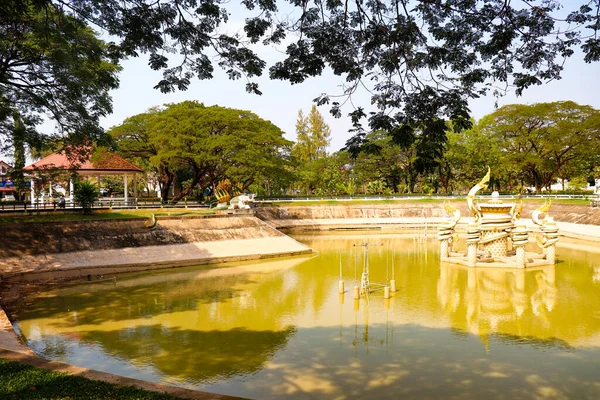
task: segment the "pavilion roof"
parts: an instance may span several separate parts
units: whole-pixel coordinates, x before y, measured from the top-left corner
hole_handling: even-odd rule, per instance
[[[27,172],[49,170],[70,170],[90,172],[98,171],[99,172],[133,172],[137,173],[144,171],[140,168],[116,154],[105,151],[101,153],[96,157],[89,155],[86,159],[81,160],[76,157],[72,158],[68,157],[64,151],[59,151],[43,158],[36,162],[25,167],[23,170]]]

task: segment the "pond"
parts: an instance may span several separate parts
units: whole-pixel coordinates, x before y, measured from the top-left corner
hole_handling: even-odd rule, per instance
[[[33,351],[42,357],[130,377],[223,394],[254,398],[313,399],[448,398],[465,399],[600,398],[600,260],[594,250],[576,243],[564,243],[558,250],[558,264],[533,270],[467,268],[453,265],[440,265],[436,239],[416,235],[354,232],[343,234],[302,235],[294,237],[317,251],[313,256],[118,275],[116,283],[101,283],[54,288],[41,293],[18,313],[16,327]],[[397,290],[390,299],[384,299],[382,290],[373,291],[368,299],[354,300],[352,288],[359,283],[363,266],[364,248],[353,245],[369,242],[370,281],[384,283],[395,277]],[[339,295],[340,259],[346,294]]]

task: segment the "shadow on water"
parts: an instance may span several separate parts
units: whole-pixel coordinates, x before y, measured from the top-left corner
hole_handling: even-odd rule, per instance
[[[597,348],[583,355],[564,351],[568,346],[553,338],[545,340],[504,335],[489,335],[487,344],[480,343],[481,338],[469,334],[461,341],[448,340],[449,331],[410,325],[395,327],[393,334],[383,325],[377,324],[369,327],[368,334],[360,330],[357,335],[352,327],[343,327],[341,339],[337,330],[325,328],[289,329],[279,332],[260,332],[241,329],[201,332],[174,330],[167,332],[160,326],[145,327],[126,332],[86,332],[83,337],[101,343],[106,351],[133,361],[147,359],[152,352],[152,365],[166,375],[184,378],[187,386],[219,393],[257,398],[299,399],[304,398],[407,398],[431,399],[444,398],[470,399],[597,398],[600,393],[597,383],[597,374],[593,367],[600,352]],[[415,336],[427,339],[415,342]]]

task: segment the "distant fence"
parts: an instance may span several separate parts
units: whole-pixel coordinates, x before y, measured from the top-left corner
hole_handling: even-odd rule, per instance
[[[181,200],[175,204],[171,202],[163,202],[159,200],[131,199],[115,198],[107,199],[103,198],[93,204],[93,209],[154,209],[163,207],[174,208],[209,208],[207,204],[194,201]],[[48,202],[40,202],[32,204],[29,202],[4,202],[0,201],[0,213],[50,212],[63,210],[66,211],[73,210],[78,211],[82,209],[76,202],[72,202],[66,199],[63,207],[58,201]]]
[[[308,196],[257,198],[253,201],[259,204],[277,202],[300,202],[337,201],[358,201],[421,200],[428,199],[441,200],[464,199],[465,196],[449,195],[445,196],[435,195],[431,196],[417,195],[410,196],[324,196],[316,197]],[[123,198],[102,198],[93,204],[93,209],[154,209],[163,207],[170,208],[209,208],[209,204],[183,199],[175,203],[162,201],[158,199],[139,199],[131,198],[127,200]],[[0,213],[49,212],[63,210],[81,210],[80,206],[65,199],[65,204],[62,208],[57,201],[51,202],[40,202],[33,205],[29,202],[6,202],[0,201]],[[503,199],[514,199],[518,198],[527,199],[568,199],[591,200],[594,206],[599,205],[599,197],[592,195],[547,194],[549,195],[526,195],[522,196],[508,195],[499,195]],[[481,200],[489,199],[489,195],[476,197]]]
[[[408,195],[404,196],[398,195],[393,196],[304,196],[257,198],[253,201],[261,203],[270,202],[295,202],[318,201],[375,201],[398,200],[419,200],[430,199],[441,200],[466,199],[466,195],[433,195],[429,196],[421,195]],[[524,199],[575,199],[588,200],[596,197],[596,195],[580,195],[558,194],[547,194],[542,195],[498,195],[502,199],[515,199],[519,198]],[[491,195],[481,195],[476,198],[479,200],[489,199]]]

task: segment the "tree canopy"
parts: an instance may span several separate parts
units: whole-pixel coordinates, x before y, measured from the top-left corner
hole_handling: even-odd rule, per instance
[[[418,149],[423,138],[417,135],[412,143],[400,145],[384,131],[374,131],[365,136],[368,146],[354,157],[347,151],[341,151],[314,162],[296,167],[296,187],[305,189],[307,194],[345,194],[360,193],[383,194],[422,192],[420,193],[466,193],[475,182],[479,181],[489,165],[493,171],[490,189],[518,193],[529,187],[535,188],[537,192],[548,189],[559,180],[569,180],[568,189],[580,189],[599,176],[600,155],[600,111],[589,106],[577,104],[571,101],[527,105],[515,104],[505,106],[475,122],[471,129],[459,132],[448,123],[447,141],[436,158],[422,163]],[[426,164],[431,168],[422,168]]]
[[[600,150],[600,112],[589,106],[583,106],[570,101],[543,103],[531,105],[507,105],[484,117],[479,124],[480,131],[490,139],[502,155],[500,159],[507,169],[517,169],[521,181],[540,189],[549,186],[570,167],[574,168],[574,162],[587,164],[587,168],[593,168],[592,161],[596,161],[596,155]]]
[[[297,141],[293,148],[292,153],[299,162],[306,163],[325,157],[327,154],[327,148],[330,142],[330,136],[331,132],[329,127],[315,105],[313,105],[308,116],[305,117],[301,109],[298,112],[298,116],[296,126]]]
[[[169,188],[178,176],[183,189],[174,201],[189,196],[196,190],[202,193],[208,188],[214,188],[217,182],[227,179],[246,190],[259,177],[275,174],[286,166],[286,158],[292,143],[283,138],[283,132],[273,124],[248,111],[233,109],[217,106],[208,107],[198,102],[187,101],[150,110],[146,113],[129,118],[121,125],[113,128],[109,132],[115,139],[121,152],[128,157],[141,157],[148,160],[147,168],[151,169],[158,177],[163,197],[166,201]]]
[[[63,145],[78,144],[100,137],[103,133],[98,124],[98,120],[112,111],[109,90],[118,87],[117,73],[120,68],[108,59],[108,47],[82,19],[65,10],[62,4],[32,0],[8,1],[0,2],[0,137],[2,141],[1,150],[5,151],[13,146],[22,147],[24,143],[39,147],[44,139],[55,134],[60,137]],[[55,122],[56,130],[49,135],[39,133],[38,127],[45,117]]]
[[[269,77],[296,84],[321,74],[327,67],[347,82],[340,93],[319,94],[317,104],[329,103],[333,114],[340,117],[346,97],[365,87],[372,93],[373,111],[359,107],[350,112],[356,135],[351,145],[360,146],[368,130],[385,130],[400,143],[418,132],[433,144],[430,150],[437,152],[445,140],[446,120],[452,120],[455,130],[470,127],[468,99],[514,87],[518,95],[527,88],[560,77],[564,60],[579,50],[587,63],[600,60],[600,0],[582,0],[563,2],[556,0],[536,0],[517,2],[502,0],[432,0],[308,1],[243,0],[240,5],[212,0],[160,1],[128,0],[4,0],[0,7],[3,40],[0,49],[4,66],[15,45],[36,44],[42,32],[53,42],[51,48],[61,49],[66,42],[80,51],[88,51],[88,59],[101,60],[107,50],[114,61],[148,52],[150,68],[164,72],[156,87],[163,92],[186,89],[193,78],[212,79],[216,67],[224,69],[231,79],[245,78],[247,91],[261,94],[255,78],[268,71]],[[67,101],[71,93],[86,86],[73,84],[61,93],[69,117],[92,101],[96,90],[83,96],[83,101]],[[98,43],[81,42],[83,24],[104,30],[113,40],[107,48],[100,48]],[[268,65],[258,49],[263,44],[285,46],[285,55]],[[45,96],[35,96],[34,108],[42,107],[69,125],[78,120],[54,113]],[[107,101],[98,101],[96,106],[87,109],[93,116],[107,111]],[[243,21],[243,33],[228,31],[228,20]],[[47,82],[25,78],[24,86],[30,89]],[[37,46],[28,46],[26,50],[35,50],[33,60],[39,59]],[[45,21],[36,17],[42,15],[58,16]],[[6,72],[0,69],[0,83],[6,80]],[[363,129],[361,121],[367,118],[370,129]],[[52,52],[43,52],[44,56],[56,61]],[[59,51],[72,64],[72,56]],[[110,74],[97,82],[111,81]],[[84,83],[94,82],[85,74]]]

